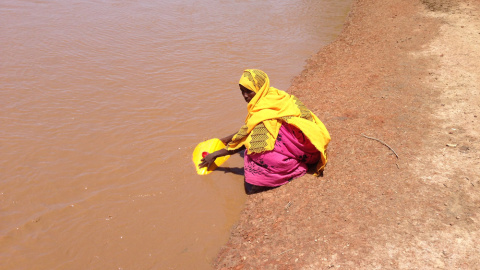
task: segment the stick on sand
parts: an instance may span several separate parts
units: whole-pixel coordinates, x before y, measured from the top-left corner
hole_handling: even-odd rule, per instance
[[[399,157],[396,152],[395,152],[393,148],[392,148],[384,142],[378,139],[364,135],[365,134],[360,134],[364,137],[370,139],[375,140],[381,143],[389,148],[395,155],[398,160],[399,158]]]

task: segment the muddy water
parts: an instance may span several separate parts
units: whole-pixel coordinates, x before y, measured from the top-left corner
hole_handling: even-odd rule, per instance
[[[207,269],[222,244],[226,242],[230,228],[238,218],[244,202],[241,156],[233,156],[225,165],[230,171],[218,171],[202,177],[196,175],[190,157],[193,147],[204,139],[232,134],[244,121],[246,106],[236,85],[243,68],[261,68],[270,75],[273,87],[287,89],[291,79],[302,70],[305,59],[332,40],[340,30],[351,1],[322,0],[318,1],[190,1],[38,0],[3,0],[0,5],[0,269]]]

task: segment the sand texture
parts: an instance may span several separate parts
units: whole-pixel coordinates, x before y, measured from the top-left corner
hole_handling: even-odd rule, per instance
[[[248,197],[241,219],[232,230],[230,240],[220,252],[214,264],[216,269],[480,269],[480,1],[418,0],[356,0],[339,38],[309,59],[304,71],[294,80],[289,92],[300,98],[326,125],[333,137],[328,150],[330,160],[323,177],[305,176],[277,189]]]

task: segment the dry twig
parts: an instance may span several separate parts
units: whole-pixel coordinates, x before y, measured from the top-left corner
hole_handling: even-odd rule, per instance
[[[278,254],[276,255],[279,256],[289,251],[293,250],[293,248],[291,249],[289,249]]]
[[[289,210],[287,209],[291,206],[291,202],[287,202],[289,203],[285,206],[285,210]]]
[[[389,148],[395,155],[398,160],[399,157],[395,151],[390,146],[384,142],[378,139],[364,135],[365,134],[360,134],[364,137],[370,139],[375,140],[381,143]]]

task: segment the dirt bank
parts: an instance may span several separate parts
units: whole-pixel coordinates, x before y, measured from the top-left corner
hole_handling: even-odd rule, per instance
[[[231,238],[217,258],[215,267],[221,269],[425,269],[480,269],[480,60],[480,1],[420,0],[356,0],[353,5],[344,30],[338,39],[309,60],[305,70],[294,81],[289,91],[297,96],[322,119],[331,133],[332,141],[328,151],[330,160],[323,178],[306,176],[278,189],[249,197],[239,223],[232,230]],[[372,138],[382,140],[387,146]]]

